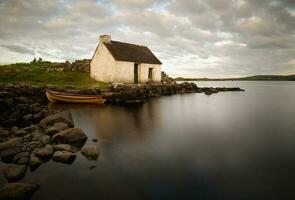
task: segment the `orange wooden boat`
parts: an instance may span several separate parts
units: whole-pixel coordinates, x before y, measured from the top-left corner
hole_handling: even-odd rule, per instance
[[[70,93],[58,92],[50,90],[46,90],[46,94],[47,98],[50,102],[57,102],[76,103],[91,103],[100,104],[104,104],[106,100],[102,95],[83,95]]]

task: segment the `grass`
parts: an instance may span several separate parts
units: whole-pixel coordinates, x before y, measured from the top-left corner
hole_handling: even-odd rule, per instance
[[[37,62],[35,63],[20,63],[8,65],[4,65],[0,66],[0,83],[25,84],[35,85],[42,86],[50,85],[55,86],[61,88],[70,87],[74,87],[79,89],[86,88],[105,88],[109,86],[109,83],[99,82],[94,80],[90,78],[90,74],[83,72],[46,72],[43,66],[46,65],[53,65],[49,62]]]

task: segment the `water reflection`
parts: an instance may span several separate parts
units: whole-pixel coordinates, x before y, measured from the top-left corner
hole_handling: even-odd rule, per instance
[[[154,131],[150,131],[148,127],[153,127],[155,130],[161,127],[161,103],[147,103],[145,104],[129,104],[122,106],[118,105],[106,106],[70,104],[50,104],[49,107],[56,110],[71,110],[76,124],[82,125],[81,129],[82,128],[86,130],[88,136],[93,137],[97,137],[102,144],[106,144],[116,142],[116,140],[127,140],[144,137],[148,134],[152,134]]]
[[[32,199],[203,199],[251,200],[276,199],[295,199],[294,184],[293,185],[295,162],[295,129],[294,122],[295,108],[294,104],[295,94],[295,83],[281,82],[222,82],[222,86],[238,86],[248,91],[243,93],[221,93],[209,96],[201,94],[178,95],[153,99],[146,104],[127,106],[105,106],[89,105],[76,107],[72,105],[53,105],[60,109],[68,109],[72,110],[75,125],[84,129],[89,138],[87,142],[92,144],[90,139],[97,138],[101,156],[98,161],[90,162],[79,155],[76,160],[71,166],[65,166],[50,162],[40,168],[37,172],[25,177],[25,181],[38,182],[41,186],[41,190]],[[92,170],[88,170],[91,165],[97,166]],[[216,81],[209,85],[220,84]]]

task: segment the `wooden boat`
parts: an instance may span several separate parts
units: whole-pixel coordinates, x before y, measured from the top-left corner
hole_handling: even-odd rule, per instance
[[[46,94],[47,98],[50,102],[57,102],[76,103],[88,103],[103,104],[107,100],[101,95],[84,95],[69,93],[59,92],[48,90],[46,90]]]

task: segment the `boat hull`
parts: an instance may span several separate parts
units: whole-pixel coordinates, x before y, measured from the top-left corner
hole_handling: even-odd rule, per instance
[[[49,91],[46,91],[46,95],[48,100],[51,102],[56,102],[75,103],[82,103],[91,104],[89,103],[96,104],[104,104],[106,100],[107,99],[102,98],[102,96],[96,96],[84,95],[86,96],[80,95],[72,94]]]

